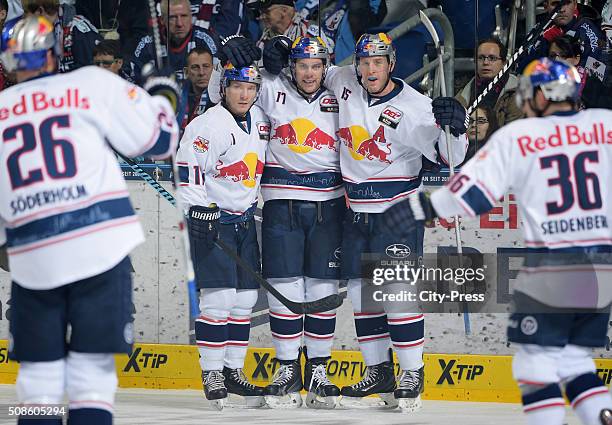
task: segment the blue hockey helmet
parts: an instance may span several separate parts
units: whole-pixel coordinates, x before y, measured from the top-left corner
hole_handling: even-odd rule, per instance
[[[259,95],[262,82],[262,75],[259,69],[255,64],[240,68],[236,68],[230,63],[223,67],[223,72],[221,78],[221,97],[225,99],[225,89],[230,85],[231,81],[237,81],[257,84],[257,95]]]
[[[330,62],[330,57],[328,47],[321,37],[315,37],[303,36],[297,38],[292,44],[289,57],[290,61],[290,69],[294,82],[297,81],[295,71],[296,61],[300,59],[321,59],[323,62],[324,71],[323,69],[322,81],[324,81]]]
[[[382,33],[374,34],[363,34],[358,40],[355,46],[355,51],[354,66],[358,76],[360,76],[358,68],[360,58],[378,56],[387,56],[391,67],[396,63],[396,53],[391,38],[386,33]]]
[[[554,60],[545,57],[533,61],[526,67],[521,78],[516,99],[518,107],[522,107],[525,101],[532,99],[536,88],[540,89],[547,100],[554,102],[577,102],[579,95],[581,82],[581,78],[576,68],[567,62]]]

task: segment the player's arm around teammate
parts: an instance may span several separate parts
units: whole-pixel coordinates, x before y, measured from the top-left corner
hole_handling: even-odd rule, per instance
[[[260,271],[259,252],[254,217],[269,135],[269,122],[261,109],[254,104],[261,85],[261,74],[256,66],[236,68],[228,64],[224,69],[221,82],[221,103],[207,111],[188,125],[181,141],[177,159],[181,183],[179,194],[189,209],[189,231],[197,286],[200,291],[200,315],[196,320],[195,329],[206,398],[221,410],[228,393],[244,396],[247,405],[257,407],[263,404],[263,388],[251,385],[242,372],[250,331],[250,316],[257,299],[258,284],[241,270],[214,242],[219,237],[255,270]]]
[[[363,35],[355,46],[356,59],[353,66],[329,68],[324,84],[336,95],[339,106],[339,128],[341,172],[350,206],[345,218],[342,240],[342,277],[349,279],[348,292],[353,305],[357,336],[368,370],[364,379],[356,384],[342,389],[343,401],[380,393],[388,406],[399,406],[410,411],[420,408],[420,393],[423,387],[423,372],[424,316],[406,309],[393,312],[390,305],[369,305],[361,298],[364,285],[360,260],[363,253],[386,256],[389,250],[398,249],[407,257],[417,260],[422,251],[423,227],[403,236],[382,227],[381,213],[418,189],[421,183],[423,154],[431,161],[442,162],[449,161],[445,138],[440,126],[449,124],[454,134],[452,138],[454,163],[459,163],[463,158],[468,144],[465,135],[465,109],[451,98],[440,98],[432,105],[431,100],[421,95],[402,81],[391,76],[395,63],[395,51],[389,38],[384,33]],[[284,42],[268,43],[263,53],[264,63],[272,69],[287,56]],[[396,381],[387,349],[391,344],[396,351],[402,371]]]

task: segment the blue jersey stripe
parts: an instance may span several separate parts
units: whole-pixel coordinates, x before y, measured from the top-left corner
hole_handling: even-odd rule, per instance
[[[134,212],[128,197],[102,201],[81,209],[62,213],[39,219],[14,228],[6,228],[8,247],[17,247],[57,236],[69,232],[104,222],[126,217],[133,216]]]
[[[413,190],[419,187],[421,183],[421,179],[420,177],[410,181],[386,181],[374,182],[368,181],[361,183],[344,182],[348,198],[354,200],[366,200],[370,199],[374,200],[379,199],[390,199],[399,194]]]
[[[329,188],[338,186],[342,184],[342,177],[341,173],[331,172],[323,172],[304,174],[294,174],[280,167],[265,167],[261,180],[261,185],[276,185],[302,187],[313,188],[317,189],[324,188]]]
[[[171,133],[165,131],[160,128],[160,133],[157,140],[151,148],[139,156],[146,156],[144,157],[157,156],[162,155],[168,152],[172,138]]]
[[[484,213],[488,211],[494,207],[482,191],[477,186],[473,186],[463,194],[462,198],[469,206],[474,212],[477,215]]]

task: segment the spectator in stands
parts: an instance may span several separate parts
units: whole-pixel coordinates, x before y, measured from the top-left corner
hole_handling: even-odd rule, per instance
[[[507,49],[498,39],[486,39],[479,42],[476,57],[476,68],[477,74],[455,97],[466,107],[470,106],[483,91],[504,66],[506,62]],[[523,117],[523,113],[516,104],[515,98],[519,80],[514,74],[507,73],[480,102],[479,106],[485,106],[490,108],[494,111],[498,124],[502,126],[519,118]]]
[[[68,72],[93,63],[93,49],[102,39],[96,28],[84,17],[73,13],[69,13],[65,9],[61,15],[60,10],[59,0],[22,0],[25,15],[38,15],[43,16],[56,26],[56,34],[60,34],[60,44],[62,48],[62,53],[58,61],[60,72]]]
[[[581,52],[580,44],[576,40],[566,35],[557,37],[551,40],[548,52],[548,58],[555,60],[564,60],[575,66],[581,78],[581,86],[579,92],[581,94],[588,77],[584,67],[580,66]]]
[[[585,17],[581,17],[578,9],[577,0],[569,0],[561,8],[553,23],[532,45],[528,46],[528,52],[517,66],[520,73],[531,61],[543,56],[547,56],[551,41],[557,37],[562,35],[566,35],[577,41],[581,47],[581,56],[579,65],[590,71],[596,71],[603,59],[603,48],[605,45],[605,38],[599,27],[589,19]],[[560,2],[560,0],[545,0],[544,5],[546,12],[550,14]]]
[[[293,0],[260,0],[260,18],[264,25],[264,30],[262,35],[256,45],[263,50],[265,42],[278,35],[283,35],[294,41],[299,36],[319,36],[319,27],[315,24],[311,24],[305,19],[303,14],[298,13]],[[333,38],[327,36],[326,31],[321,31],[321,36],[328,47],[331,54],[333,54],[335,43]]]
[[[163,54],[164,58],[168,58],[170,68],[174,71],[177,81],[181,85],[185,79],[184,70],[186,63],[186,58],[189,51],[196,47],[207,47],[215,56],[217,52],[217,43],[213,35],[206,29],[193,26],[192,21],[189,0],[162,0],[161,4],[162,22],[168,29],[169,37],[167,41],[165,35],[166,31],[162,29],[162,44],[167,46]],[[156,55],[152,37],[147,35],[140,40],[133,54],[129,74],[133,80],[140,77],[142,68],[146,63],[154,62]]]
[[[469,141],[468,150],[465,159],[461,165],[465,164],[469,159],[473,157],[476,152],[485,145],[490,136],[499,128],[496,117],[491,108],[484,106],[480,107],[477,107],[472,113],[469,119],[469,126],[466,134]]]
[[[93,64],[108,70],[111,72],[124,78],[127,77],[122,73],[123,59],[121,55],[119,40],[103,40],[93,49]]]
[[[197,47],[190,51],[187,57],[187,64],[185,68],[186,79],[183,85],[182,101],[185,106],[182,124],[182,129],[195,118],[203,113],[213,105],[209,98],[207,89],[213,68],[213,57],[211,51],[204,47]]]

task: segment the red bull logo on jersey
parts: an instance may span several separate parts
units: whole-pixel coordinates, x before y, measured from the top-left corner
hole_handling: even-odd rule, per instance
[[[194,151],[198,152],[199,153],[204,153],[208,151],[209,147],[209,141],[199,136],[197,136],[195,140],[194,140],[192,144]]]
[[[285,145],[295,153],[304,154],[314,150],[319,152],[323,149],[329,149],[334,151],[338,151],[337,142],[336,138],[326,133],[309,120],[303,118],[299,118],[288,123],[277,126],[274,130],[272,137],[272,141]]]
[[[216,166],[217,174],[213,177],[218,178],[224,178],[236,183],[236,182],[240,182],[245,186],[251,188],[255,187],[257,183],[257,179],[263,172],[264,166],[264,162],[259,159],[256,153],[250,152],[243,157],[243,159],[234,163],[225,165],[223,161],[218,160]]]
[[[391,154],[391,143],[386,142],[385,132],[384,128],[381,124],[372,137],[370,137],[366,129],[361,126],[353,126],[339,129],[337,133],[338,137],[347,148],[354,159],[359,161],[364,159],[372,161],[377,161],[389,164],[393,163],[389,158]]]

